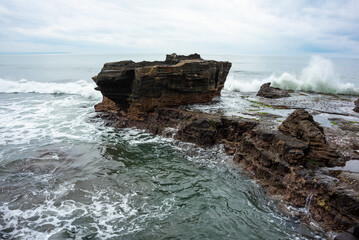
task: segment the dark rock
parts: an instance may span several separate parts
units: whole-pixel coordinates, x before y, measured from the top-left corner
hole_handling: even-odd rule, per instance
[[[111,100],[122,110],[135,115],[139,113],[146,113],[153,110],[156,107],[170,107],[193,103],[202,103],[211,101],[213,97],[219,96],[231,66],[230,62],[219,62],[211,60],[203,60],[198,54],[194,54],[187,56],[173,54],[166,57],[166,61],[146,62],[121,61],[121,62],[106,63],[100,73],[93,79],[97,85],[103,96]]]
[[[249,131],[259,123],[250,120],[236,119],[231,119],[223,117],[206,114],[196,114],[191,118],[183,122],[179,125],[179,129],[176,137],[182,141],[195,143],[200,146],[205,146],[203,147],[211,146],[217,143],[222,143],[239,142],[245,132]],[[230,145],[226,147],[231,148]]]
[[[195,53],[196,54],[191,54],[187,56],[183,55],[178,55],[175,53],[174,53],[170,55],[166,55],[166,58],[165,63],[170,64],[176,64],[183,60],[203,60],[200,56],[199,54]]]
[[[278,88],[270,87],[271,83],[270,82],[268,83],[263,84],[257,94],[257,96],[259,96],[267,98],[277,98],[290,97],[290,96],[287,91],[283,90]]]
[[[325,228],[333,230],[344,230],[354,224],[359,215],[359,201],[357,194],[358,183],[352,175],[343,173],[333,176],[330,171],[325,172],[319,167],[337,164],[341,164],[341,156],[332,149],[326,143],[322,128],[316,123],[308,112],[301,110],[294,111],[281,126],[281,130],[272,128],[264,123],[246,119],[225,117],[217,115],[187,111],[175,108],[162,108],[156,107],[154,111],[148,114],[141,120],[129,118],[120,114],[109,114],[104,116],[117,127],[135,127],[147,130],[154,134],[173,137],[181,141],[194,143],[203,147],[209,147],[215,144],[223,144],[227,154],[234,154],[234,160],[240,163],[243,168],[251,171],[271,195],[281,196],[282,200],[300,208],[307,207],[311,214],[301,216],[303,221],[309,222],[313,220],[320,222]],[[312,200],[308,207],[308,198]]]
[[[260,124],[250,130],[245,132],[239,142],[234,158],[246,169],[254,173],[255,178],[261,180],[261,185],[265,187],[268,193],[276,196],[280,195],[281,199],[297,207],[306,208],[311,214],[309,218],[305,215],[301,216],[303,221],[310,221],[314,220],[322,223],[327,228],[334,230],[342,230],[354,224],[359,215],[359,200],[357,196],[358,181],[356,176],[340,172],[337,176],[331,176],[331,173],[322,170],[324,166],[343,165],[342,156],[327,144],[322,128],[315,122],[310,114],[304,110],[295,110],[282,124],[278,130],[270,128],[264,124]],[[311,199],[311,205],[308,206],[308,199]]]
[[[359,113],[359,100],[358,98],[355,102],[354,100],[355,106],[354,110],[353,108],[354,111]]]
[[[101,117],[108,120],[107,124],[120,128],[134,127],[145,129],[154,134],[173,137],[181,141],[194,143],[202,147],[209,147],[215,144],[222,144],[228,154],[234,154],[234,160],[240,163],[243,168],[252,172],[254,177],[259,180],[269,194],[279,196],[285,202],[301,208],[307,208],[310,214],[301,216],[303,221],[309,222],[314,220],[322,224],[326,229],[343,231],[356,223],[359,216],[359,200],[358,196],[359,182],[359,176],[342,171],[335,171],[327,167],[343,165],[343,156],[331,147],[328,143],[323,129],[307,111],[300,109],[295,111],[277,128],[269,121],[259,122],[252,120],[188,111],[171,107],[189,103],[210,101],[214,96],[219,95],[231,65],[229,62],[205,61],[197,54],[186,56],[173,55],[167,55],[165,62],[139,62],[125,61],[114,63],[107,63],[99,74],[94,79],[103,95],[103,101],[95,106],[96,111],[103,112]]]
[[[315,122],[313,118],[306,110],[302,109],[296,109],[279,127],[280,130],[305,143],[309,147],[305,151],[306,153],[303,160],[307,161],[307,163],[312,163],[319,166],[333,166],[337,165],[337,160],[339,157],[338,153],[327,144],[324,133],[323,128],[319,124]],[[304,164],[302,161],[300,164]]]
[[[95,111],[98,112],[102,112],[117,113],[121,110],[119,106],[116,103],[104,96],[102,102],[99,103],[95,105]]]
[[[345,232],[341,233],[336,236],[335,236],[334,240],[359,240],[359,225],[356,225]]]

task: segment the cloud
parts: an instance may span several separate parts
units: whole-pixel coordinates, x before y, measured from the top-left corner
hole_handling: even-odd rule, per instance
[[[216,1],[212,0],[203,1],[195,0],[188,1],[154,0],[150,1],[140,0],[136,1],[96,0],[55,0],[51,1],[43,0],[36,0],[31,2],[23,0],[0,0],[0,26],[2,30],[0,37],[0,51],[41,51],[45,49],[53,51],[94,52],[116,51],[121,52],[194,52],[248,54],[294,54],[312,52],[337,52],[341,54],[357,55],[359,51],[359,15],[359,1],[349,1],[285,1],[243,0],[239,1],[231,0]]]

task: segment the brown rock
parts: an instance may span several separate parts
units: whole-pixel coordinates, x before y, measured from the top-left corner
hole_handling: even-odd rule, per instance
[[[265,187],[268,193],[276,196],[280,195],[282,200],[300,208],[307,208],[311,215],[301,214],[301,219],[305,222],[316,221],[321,223],[325,228],[333,230],[343,230],[349,228],[358,218],[359,200],[357,196],[357,192],[358,182],[353,174],[348,174],[340,172],[334,175],[326,168],[319,168],[327,164],[327,159],[334,159],[333,150],[326,144],[322,129],[305,110],[297,110],[279,127],[283,130],[274,129],[265,124],[250,120],[187,111],[175,108],[157,108],[152,112],[146,115],[143,120],[129,118],[125,115],[105,114],[106,118],[112,121],[115,127],[136,127],[146,129],[155,134],[172,137],[185,142],[191,142],[203,147],[207,147],[217,144],[223,144],[228,154],[235,153],[234,160],[239,162],[243,168],[252,171],[255,179],[260,180],[261,185]]]
[[[232,119],[213,115],[205,114],[197,114],[183,122],[179,125],[179,129],[176,137],[182,141],[195,143],[198,145],[206,147],[211,146],[217,143],[226,143],[229,150],[231,147],[231,143],[235,142],[239,142],[245,132],[249,131],[259,123],[250,120],[236,119]]]
[[[308,145],[305,156],[305,162],[320,166],[333,166],[338,165],[339,154],[327,144],[324,133],[323,128],[319,124],[315,122],[313,118],[306,110],[302,109],[296,109],[279,127],[280,130],[303,142]]]
[[[303,221],[310,221],[314,220],[321,223],[325,228],[333,230],[344,230],[353,225],[359,217],[359,201],[358,194],[359,178],[357,174],[331,170],[326,167],[342,164],[342,156],[328,145],[323,129],[307,111],[301,109],[295,111],[280,125],[279,129],[275,128],[268,122],[259,122],[238,118],[232,118],[204,113],[192,112],[170,107],[188,103],[210,101],[214,96],[219,95],[231,65],[227,62],[205,61],[197,54],[187,56],[167,55],[165,62],[147,62],[135,63],[131,61],[125,61],[114,63],[107,63],[99,74],[94,80],[97,84],[104,97],[102,102],[95,106],[96,111],[106,112],[100,115],[114,126],[119,128],[132,127],[146,129],[152,133],[172,137],[185,142],[191,142],[203,147],[207,147],[217,144],[223,144],[227,153],[234,154],[234,160],[238,161],[244,168],[253,172],[253,176],[260,181],[269,194],[282,196],[282,200],[300,208],[306,208],[310,214],[301,216]]]
[[[110,63],[106,63],[100,73],[93,79],[104,96],[116,103],[118,107],[127,112],[134,113],[151,111],[156,107],[170,107],[193,103],[201,103],[211,101],[213,97],[219,96],[231,66],[230,62],[219,62],[211,60],[203,60],[198,54],[194,54],[187,56],[173,54],[167,56],[165,62],[142,62],[136,63],[132,61],[125,61]]]
[[[106,97],[103,96],[103,101],[95,105],[95,111],[98,112],[105,112],[114,113],[118,113],[120,110],[119,106],[114,102]]]

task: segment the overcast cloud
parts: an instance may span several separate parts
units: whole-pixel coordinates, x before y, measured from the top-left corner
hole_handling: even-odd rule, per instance
[[[0,52],[23,52],[62,51],[80,53],[124,52],[129,53],[167,53],[171,52],[188,53],[192,52],[234,54],[273,54],[288,55],[313,53],[358,56],[359,52],[359,1],[329,1],[311,0],[303,1],[221,0],[210,0],[206,1],[192,0],[173,1],[169,0],[134,0],[130,1],[96,0],[0,0]]]

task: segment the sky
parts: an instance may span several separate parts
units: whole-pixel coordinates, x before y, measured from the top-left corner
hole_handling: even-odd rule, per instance
[[[359,57],[359,0],[353,0],[253,0],[179,0],[61,0],[0,0],[0,53],[19,52],[60,52],[83,53],[170,53],[175,52],[183,54],[193,53],[224,54],[283,55],[323,54]]]

